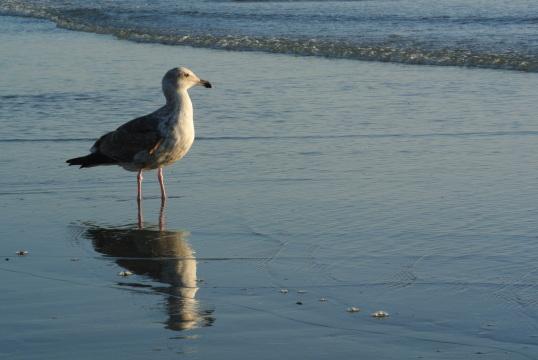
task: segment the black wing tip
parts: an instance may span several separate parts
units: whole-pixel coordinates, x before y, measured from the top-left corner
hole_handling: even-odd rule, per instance
[[[85,168],[102,165],[108,165],[117,163],[116,161],[101,154],[97,154],[93,153],[95,154],[90,154],[86,156],[74,158],[65,161],[71,166],[76,165],[80,165],[79,169],[80,168]]]

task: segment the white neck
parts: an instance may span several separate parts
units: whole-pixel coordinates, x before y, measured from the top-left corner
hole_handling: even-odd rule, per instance
[[[166,93],[166,97],[167,101],[165,106],[159,111],[163,111],[172,115],[169,121],[171,126],[177,126],[180,121],[181,123],[184,119],[187,122],[192,122],[193,112],[193,108],[191,100],[187,90],[182,89],[175,91]]]
[[[180,122],[185,121],[192,123],[193,121],[193,105],[187,90],[183,89],[179,89],[177,95],[178,93],[179,111],[179,117],[178,119]]]
[[[193,107],[190,97],[186,89],[180,89],[177,93],[177,107],[174,108],[174,115],[172,118],[172,127],[182,140],[190,142],[191,144],[194,139]]]

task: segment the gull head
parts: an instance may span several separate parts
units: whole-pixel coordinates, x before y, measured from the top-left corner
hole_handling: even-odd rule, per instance
[[[188,90],[190,88],[194,86],[199,85],[203,86],[207,88],[211,88],[212,86],[210,82],[205,80],[200,79],[196,74],[189,69],[185,67],[177,67],[179,68],[174,68],[168,71],[163,78],[162,82],[163,88],[164,93],[166,94],[172,91]]]

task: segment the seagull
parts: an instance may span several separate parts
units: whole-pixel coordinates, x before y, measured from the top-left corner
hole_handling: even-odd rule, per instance
[[[163,167],[170,165],[184,157],[192,146],[195,136],[193,120],[193,106],[187,90],[194,86],[199,85],[209,88],[213,87],[211,83],[201,79],[189,69],[184,67],[170,69],[162,78],[162,89],[166,100],[166,104],[150,114],[136,118],[105,134],[98,139],[92,147],[89,155],[70,159],[66,161],[69,165],[78,165],[83,168],[105,165],[118,165],[126,170],[138,172],[137,183],[138,187],[137,196],[138,204],[142,199],[142,189],[143,171],[156,169],[161,191],[161,199],[164,203],[166,199],[166,192],[164,182]]]

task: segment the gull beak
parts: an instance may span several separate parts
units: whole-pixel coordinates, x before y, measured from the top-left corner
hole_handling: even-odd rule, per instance
[[[206,88],[212,88],[212,86],[210,82],[205,80],[200,79],[198,83]]]

